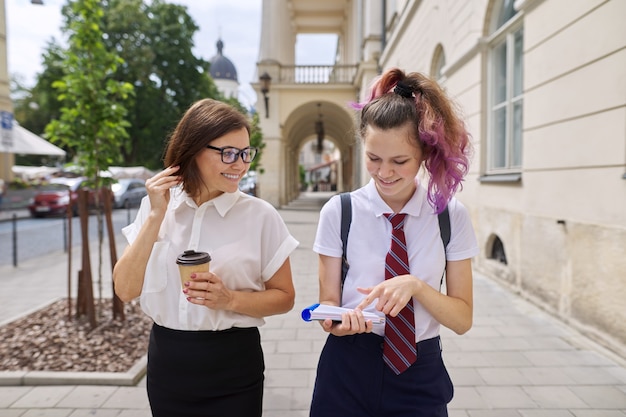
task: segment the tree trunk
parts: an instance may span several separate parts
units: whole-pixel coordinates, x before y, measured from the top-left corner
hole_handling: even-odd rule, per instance
[[[68,312],[68,320],[72,321],[71,320],[72,314],[72,288],[71,284],[72,280],[72,227],[73,218],[72,201],[72,193],[68,188],[69,201],[66,214],[68,225],[68,234],[67,245],[66,249],[68,254],[68,286],[67,290]]]
[[[117,259],[115,239],[115,235],[113,230],[112,213],[112,198],[111,190],[105,186],[103,189],[104,207],[109,243],[111,266],[111,272],[114,269]],[[120,321],[125,321],[124,305],[121,299],[115,293],[114,283],[112,283],[113,296],[112,305],[114,319],[118,317]]]
[[[92,329],[97,326],[93,290],[93,283],[92,278],[89,245],[89,225],[88,196],[88,191],[84,189],[80,189],[78,193],[78,204],[81,228],[82,244],[82,269],[79,274],[78,289],[77,312],[77,317],[87,315]]]

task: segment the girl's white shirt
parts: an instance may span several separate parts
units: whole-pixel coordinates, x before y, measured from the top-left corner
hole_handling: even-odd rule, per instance
[[[158,240],[154,243],[147,266],[140,301],[143,311],[160,326],[181,330],[222,330],[234,327],[257,327],[266,323],[263,319],[223,310],[215,310],[188,302],[182,290],[176,258],[186,250],[209,252],[211,257],[210,270],[220,277],[228,289],[243,291],[264,291],[266,281],[273,276],[297,247],[299,243],[289,232],[284,222],[274,207],[265,201],[240,192],[225,193],[216,198],[204,203],[199,207],[179,186],[171,189],[171,198],[159,232]],[[132,245],[150,212],[150,203],[148,197],[144,197],[134,222],[123,229],[123,234]]]
[[[455,261],[472,258],[479,253],[477,242],[467,209],[454,197],[448,204],[451,227],[451,237],[445,253],[441,237],[437,215],[427,201],[427,192],[418,182],[416,191],[401,211],[408,214],[404,227],[411,275],[416,276],[435,289],[440,289],[440,284],[446,260]],[[344,285],[342,296],[342,307],[355,308],[364,297],[356,288],[372,287],[384,281],[385,259],[390,246],[392,225],[383,214],[393,212],[379,195],[373,179],[367,185],[351,193],[352,205],[352,218],[347,247],[347,260],[350,265]],[[341,204],[339,196],[333,196],[322,208],[313,250],[322,255],[341,258],[342,254],[341,229]],[[414,299],[416,332],[416,343],[439,335],[439,323],[418,303]],[[374,333],[384,336],[384,325],[374,325]],[[375,302],[365,309],[382,316],[383,314],[374,308]]]

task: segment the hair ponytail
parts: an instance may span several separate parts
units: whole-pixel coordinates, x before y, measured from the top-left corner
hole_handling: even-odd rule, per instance
[[[371,124],[383,130],[395,128],[410,122],[415,128],[415,136],[424,156],[424,166],[429,173],[428,188],[428,200],[437,213],[441,212],[456,192],[462,188],[462,181],[469,170],[471,147],[470,136],[463,121],[458,115],[454,104],[436,82],[420,73],[414,72],[407,74],[397,68],[391,68],[373,81],[368,100],[363,103],[353,104],[353,108],[360,109],[361,117],[359,132],[363,136],[367,126]]]

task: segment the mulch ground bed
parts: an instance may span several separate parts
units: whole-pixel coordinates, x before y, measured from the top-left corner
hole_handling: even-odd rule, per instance
[[[35,312],[0,327],[0,371],[52,371],[75,372],[127,372],[142,357],[146,354],[152,322],[141,310],[138,301],[124,304],[125,321],[113,320],[112,299],[96,302],[96,314],[97,326],[92,330],[86,317],[76,318],[75,309],[75,300],[72,300],[73,313],[70,321],[67,299],[61,299]]]

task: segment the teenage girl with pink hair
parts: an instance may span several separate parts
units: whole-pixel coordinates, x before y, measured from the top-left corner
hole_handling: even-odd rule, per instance
[[[469,168],[470,137],[452,102],[436,82],[419,73],[406,73],[394,67],[375,79],[366,102],[353,105],[359,112],[359,135],[363,142],[366,166],[371,178],[367,185],[350,193],[352,218],[347,243],[347,274],[342,284],[341,202],[339,196],[332,197],[322,209],[314,247],[319,256],[320,303],[350,308],[339,323],[327,320],[320,323],[329,335],[320,357],[311,408],[311,417],[354,416],[415,416],[431,417],[447,416],[447,404],[453,397],[453,386],[442,359],[439,332],[441,324],[459,334],[467,332],[472,326],[473,306],[471,258],[479,252],[468,211],[454,196]],[[391,217],[401,217],[408,262],[405,272],[394,272],[388,260],[392,238]],[[385,336],[400,317],[413,333],[403,339],[409,346],[399,365],[389,358],[388,350],[402,351]],[[438,215],[445,211],[449,212],[450,242],[444,248]],[[385,323],[379,324],[363,318],[365,310],[385,317]]]

